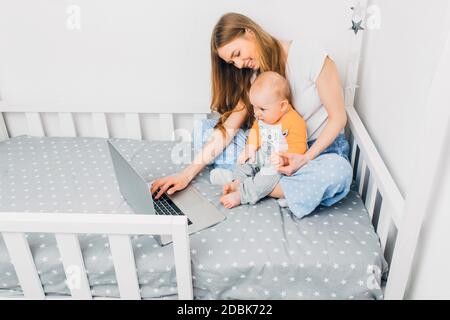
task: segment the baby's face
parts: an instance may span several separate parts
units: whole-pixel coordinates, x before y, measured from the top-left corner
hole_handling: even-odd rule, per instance
[[[274,96],[269,93],[259,92],[255,92],[250,95],[250,101],[253,105],[254,109],[255,118],[264,122],[268,124],[273,124],[277,122],[281,118],[283,114],[281,108],[281,102],[283,101]]]

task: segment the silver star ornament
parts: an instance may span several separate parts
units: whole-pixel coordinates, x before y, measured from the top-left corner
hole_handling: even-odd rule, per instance
[[[350,29],[354,31],[355,35],[357,34],[359,30],[364,30],[364,28],[360,25],[362,24],[362,20],[361,20],[358,22],[356,22],[352,20],[352,27]]]

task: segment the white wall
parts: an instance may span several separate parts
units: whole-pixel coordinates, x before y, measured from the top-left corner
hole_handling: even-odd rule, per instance
[[[150,113],[141,118],[143,138],[158,138],[158,118],[154,113],[165,112],[178,114],[173,118],[184,130],[191,131],[191,121],[183,121],[189,118],[187,113],[208,113],[210,105],[210,39],[212,28],[222,14],[232,11],[248,15],[270,33],[281,39],[298,39],[313,38],[319,40],[336,61],[342,79],[345,80],[345,72],[350,40],[355,38],[350,29],[353,0],[264,0],[173,0],[167,1],[127,0],[61,0],[57,1],[39,0],[0,0],[0,112],[4,111],[10,135],[15,136],[28,133],[27,124],[23,116],[13,111],[39,111],[44,124],[49,124],[46,134],[51,136],[60,134],[57,115],[49,112],[61,111],[80,112],[74,117],[77,134],[81,136],[91,136],[94,128],[89,123],[88,112],[104,112],[113,138],[126,135],[124,124],[121,130],[111,130],[118,121],[125,124],[123,116],[114,112],[129,112]],[[79,13],[79,29],[74,28]]]
[[[443,131],[440,135],[446,138],[441,156],[436,149],[435,154],[440,157],[440,162],[436,166],[436,178],[430,174],[430,178],[435,180],[432,190],[432,196],[426,217],[421,230],[420,240],[415,259],[416,263],[412,271],[414,276],[407,291],[407,298],[418,299],[449,299],[450,276],[447,274],[450,269],[450,238],[449,234],[450,220],[450,118],[450,93],[449,89],[450,77],[450,21],[447,21],[448,34],[444,51],[441,56],[435,76],[433,80],[427,107],[429,116],[427,120],[427,126],[437,131]],[[430,170],[425,160],[425,170]]]
[[[436,194],[433,200],[434,204],[430,209],[431,214],[426,215],[422,229],[415,259],[415,264],[412,270],[413,276],[410,281],[406,296],[407,299],[450,299],[450,277],[449,273],[450,267],[450,237],[449,233],[450,221],[450,147],[447,151],[443,159],[445,163],[442,172],[442,179],[436,186]]]
[[[201,113],[210,111],[210,39],[212,28],[222,14],[231,11],[247,14],[269,32],[282,39],[292,39],[315,38],[321,40],[335,58],[343,78],[347,50],[347,40],[352,34],[350,30],[353,0],[319,0],[315,1],[273,0],[269,1],[251,0],[191,0],[150,1],[64,0],[59,1],[37,0],[1,0],[0,5],[0,92],[4,105],[16,109],[46,111],[63,110],[91,112],[95,110],[105,112],[120,110],[147,112]],[[66,13],[71,4],[78,6],[81,19],[79,29],[68,28],[66,23],[73,27],[75,12]]]
[[[420,152],[425,149],[417,143],[421,140],[419,129],[431,82],[434,75],[439,54],[442,52],[446,31],[444,27],[446,10],[448,4],[447,0],[426,1],[422,0],[375,0],[369,2],[379,6],[381,14],[381,28],[377,30],[370,30],[364,34],[363,47],[363,55],[361,63],[359,78],[360,89],[356,93],[355,102],[358,112],[400,189],[401,193],[406,196],[412,168],[412,159]]]
[[[450,93],[447,86],[450,81],[450,51],[448,47],[450,24],[449,5],[448,1],[381,1],[371,1],[380,7],[382,18],[381,29],[368,31],[365,36],[362,67],[359,80],[361,87],[356,97],[356,105],[359,113],[406,199],[417,181],[415,177],[416,160],[420,154],[438,152],[427,148],[427,142],[434,138],[433,129],[426,121],[436,121],[438,116],[447,117],[450,106]],[[450,153],[448,146],[441,160],[442,168],[435,186],[435,193],[430,207],[425,217],[425,222],[421,231],[409,286],[406,293],[406,298],[415,299],[450,299],[450,277],[447,272],[450,268],[450,235],[448,231],[450,226]]]

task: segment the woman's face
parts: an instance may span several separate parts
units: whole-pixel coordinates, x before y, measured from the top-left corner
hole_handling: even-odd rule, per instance
[[[220,58],[226,62],[232,64],[236,67],[240,69],[245,68],[256,70],[259,68],[259,64],[256,47],[256,43],[255,38],[253,32],[247,30],[243,36],[236,38],[227,44],[218,49],[218,53]]]

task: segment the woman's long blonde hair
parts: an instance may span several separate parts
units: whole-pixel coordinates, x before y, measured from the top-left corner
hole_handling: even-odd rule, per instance
[[[246,108],[248,116],[244,124],[244,129],[248,129],[254,119],[252,106],[249,100],[248,94],[254,70],[246,68],[239,69],[220,58],[218,54],[218,49],[235,39],[245,34],[246,28],[254,32],[259,63],[259,68],[258,73],[269,71],[274,71],[285,77],[285,66],[286,62],[280,42],[265,31],[257,24],[245,15],[234,13],[227,13],[220,18],[213,30],[211,40],[212,87],[212,95],[211,110],[219,112],[221,116],[216,126],[225,135],[224,121],[228,118],[240,101],[243,103],[243,108]]]

